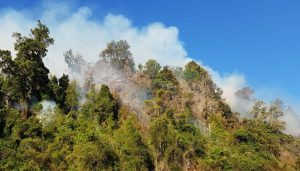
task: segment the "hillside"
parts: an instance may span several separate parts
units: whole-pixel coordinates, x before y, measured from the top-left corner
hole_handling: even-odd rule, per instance
[[[12,56],[12,52],[0,49],[0,170],[156,170],[160,171],[179,170],[300,170],[300,139],[284,132],[286,123],[279,119],[284,115],[283,102],[277,99],[269,105],[262,101],[256,101],[248,117],[233,111],[222,97],[222,90],[215,84],[207,70],[196,62],[192,60],[182,68],[173,66],[161,66],[157,61],[150,59],[144,64],[136,65],[128,44],[125,40],[108,42],[107,46],[99,55],[99,60],[95,63],[87,63],[80,54],[74,54],[71,49],[64,53],[65,60],[69,67],[69,73],[64,73],[60,76],[51,75],[49,70],[44,65],[43,58],[47,55],[48,47],[54,43],[47,26],[39,22],[31,31],[31,35],[25,36],[14,32],[16,56]],[[246,99],[251,93],[250,88],[246,88],[235,94]]]

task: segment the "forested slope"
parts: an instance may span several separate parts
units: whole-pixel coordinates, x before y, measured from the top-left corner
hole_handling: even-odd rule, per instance
[[[204,68],[194,61],[187,63],[184,68],[168,66],[161,66],[157,61],[149,59],[147,63],[136,66],[127,41],[110,42],[100,55],[98,62],[93,64],[87,63],[82,56],[73,54],[72,49],[63,54],[70,69],[70,75],[66,73],[59,77],[52,75],[43,63],[43,59],[47,54],[47,48],[55,42],[50,36],[49,29],[39,21],[37,26],[31,30],[31,35],[27,37],[17,33],[13,34],[16,39],[15,45],[16,56],[12,57],[11,52],[0,49],[0,170],[173,170],[300,170],[300,146],[299,139],[284,133],[285,123],[279,119],[283,114],[281,107],[283,102],[276,100],[270,106],[261,101],[257,102],[250,113],[252,117],[242,117],[239,113],[233,112],[229,106],[222,97],[222,91],[213,81],[210,75]]]

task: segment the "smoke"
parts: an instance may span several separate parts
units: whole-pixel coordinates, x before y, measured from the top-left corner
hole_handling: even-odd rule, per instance
[[[44,100],[39,103],[40,105],[41,103],[42,108],[37,115],[38,120],[39,119],[41,123],[45,125],[46,124],[47,124],[52,120],[53,116],[55,113],[54,111],[57,105],[55,105],[57,104],[53,101]]]
[[[42,106],[43,107],[41,113],[42,115],[48,113],[50,110],[50,112],[53,111],[56,106],[57,106],[55,102],[53,101],[43,100],[45,101],[40,102],[40,103]]]
[[[105,47],[107,42],[114,40],[126,39],[131,46],[131,51],[135,59],[136,63],[144,63],[150,58],[155,59],[163,65],[183,66],[187,61],[191,60],[185,48],[183,43],[179,38],[179,30],[173,26],[166,26],[162,23],[157,22],[141,27],[134,26],[130,20],[122,15],[107,14],[104,18],[93,18],[93,13],[89,7],[81,7],[75,10],[71,9],[71,5],[67,3],[53,3],[44,1],[39,8],[40,13],[34,14],[29,10],[1,9],[0,14],[0,49],[6,49],[11,50],[14,54],[13,45],[14,41],[11,36],[13,32],[19,32],[27,36],[30,29],[36,25],[36,20],[39,19],[48,26],[51,32],[51,36],[55,39],[55,44],[49,48],[48,54],[44,61],[46,66],[50,69],[51,73],[60,76],[64,73],[70,73],[67,65],[64,61],[63,52],[70,48],[81,53],[88,63],[95,63],[98,59],[98,55]],[[218,86],[223,89],[223,96],[234,111],[238,112],[246,116],[253,105],[253,100],[243,100],[235,96],[235,92],[248,85],[244,75],[236,73],[230,74],[225,76],[206,66]],[[127,102],[132,102],[130,95],[122,94],[122,92],[129,94],[133,91],[138,93],[131,95],[139,98],[135,99],[142,99],[147,98],[147,92],[141,88],[125,79],[120,74],[110,70],[105,71],[101,70],[96,70],[95,81],[98,84],[116,85],[112,89],[116,90],[121,89],[121,97]],[[287,130],[293,134],[300,134],[299,110],[295,108],[295,112],[287,112],[283,120],[287,122]],[[73,73],[71,77],[79,80],[83,85],[84,80],[81,74],[77,75]],[[265,90],[263,97],[271,93]],[[107,78],[117,78],[113,81]]]
[[[107,14],[103,19],[92,20],[93,12],[87,7],[82,7],[74,11],[69,8],[70,4],[62,3],[58,4],[44,3],[39,11],[43,11],[37,17],[48,26],[51,32],[51,36],[55,39],[55,44],[49,48],[48,54],[44,61],[53,74],[60,76],[62,73],[67,72],[67,65],[64,63],[63,52],[70,48],[75,50],[81,52],[87,62],[97,62],[100,51],[105,48],[107,41],[126,39],[131,46],[131,51],[137,63],[144,63],[150,58],[156,59],[163,65],[183,65],[189,59],[187,53],[178,37],[179,32],[176,27],[168,27],[161,23],[152,23],[143,27],[137,27],[133,26],[131,21],[122,15]],[[26,35],[29,33],[30,28],[34,27],[36,23],[36,17],[28,11],[17,11],[13,9],[4,9],[0,14],[0,23],[1,27],[0,34],[1,39],[0,48],[7,49],[13,51],[13,45],[12,32],[20,32]]]
[[[235,94],[237,91],[243,88],[247,85],[246,80],[244,75],[236,73],[229,75],[222,76],[216,71],[208,67],[205,68],[210,72],[214,81],[223,91],[223,97],[228,104],[229,104],[234,112],[238,112],[241,114],[246,115],[248,111],[252,108],[253,102],[250,100],[245,100],[238,98]]]
[[[295,110],[291,108],[293,107],[289,107],[285,110],[284,111],[284,115],[281,119],[287,123],[286,128],[286,132],[293,135],[298,136],[300,135],[300,118],[298,114],[294,111]]]

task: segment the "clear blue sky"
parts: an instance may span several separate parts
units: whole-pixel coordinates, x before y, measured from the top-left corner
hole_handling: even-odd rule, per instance
[[[264,87],[268,87],[279,90],[295,98],[300,97],[300,68],[300,0],[254,0],[250,1],[234,0],[205,0],[190,0],[186,1],[172,0],[153,0],[149,1],[135,0],[128,0],[124,1],[118,0],[84,0],[80,1],[76,1],[72,1],[75,9],[80,6],[87,6],[91,8],[95,19],[103,17],[108,13],[121,14],[133,21],[133,25],[138,26],[144,26],[150,23],[158,21],[163,23],[167,26],[176,26],[180,31],[180,38],[183,42],[190,56],[201,61],[224,74],[225,73],[239,72],[245,74],[250,85],[255,88]],[[0,0],[0,7],[11,7],[17,9],[28,9],[38,7],[38,1],[34,0],[30,1],[5,0]]]

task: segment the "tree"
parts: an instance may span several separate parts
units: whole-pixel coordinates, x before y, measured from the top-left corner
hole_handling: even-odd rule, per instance
[[[12,99],[19,102],[22,106],[22,116],[27,119],[28,115],[28,106],[33,97],[34,98],[41,99],[43,95],[47,93],[47,85],[49,81],[48,76],[49,71],[44,65],[42,60],[46,55],[48,46],[54,43],[53,39],[49,37],[49,29],[45,25],[38,21],[37,27],[31,30],[31,34],[29,37],[23,36],[19,33],[14,33],[13,35],[16,39],[14,46],[14,48],[17,52],[16,57],[12,59],[10,52],[1,50],[0,53],[0,67],[2,71],[5,75],[8,81],[8,85],[12,86],[8,88],[9,95],[16,96],[11,98]]]
[[[285,127],[285,122],[279,120],[279,116],[280,117],[284,115],[283,108],[283,103],[281,100],[277,99],[274,101],[273,101],[269,107],[262,101],[259,101],[255,103],[251,112],[250,112],[256,120],[261,121],[267,123],[273,127],[276,131],[283,130]]]
[[[128,72],[133,72],[134,70],[134,65],[135,65],[133,60],[132,53],[129,51],[130,47],[126,40],[121,40],[117,42],[113,41],[112,41],[107,44],[106,49],[102,51],[100,55],[100,59],[104,62],[111,64],[116,69]]]
[[[284,106],[283,101],[277,98],[278,99],[276,99],[273,101],[271,103],[270,110],[269,108],[270,118],[272,120],[277,119],[284,115],[283,109],[284,111]]]
[[[154,170],[154,166],[153,163],[148,146],[147,146],[145,141],[142,136],[137,127],[138,123],[137,119],[130,115],[122,125],[116,132],[115,137],[114,135],[117,148],[117,153],[120,157],[121,169],[124,170]]]
[[[106,144],[95,142],[87,142],[83,143],[83,142],[74,146],[74,149],[71,154],[67,156],[67,162],[68,160],[70,170],[114,170],[118,165],[118,160],[117,156]]]
[[[147,61],[144,67],[143,73],[147,75],[152,79],[158,74],[161,68],[160,64],[156,62],[158,61],[151,59]]]
[[[272,126],[274,128],[277,130],[284,130],[285,128],[286,123],[285,122],[280,120],[280,116],[281,118],[284,114],[284,106],[283,102],[279,99],[278,98],[271,102],[271,104],[269,110],[269,116],[268,120],[269,122]]]
[[[190,62],[189,63],[185,65],[185,68],[183,74],[185,79],[189,81],[195,80],[198,81],[202,80],[203,78],[207,76],[208,72],[204,69],[194,61],[192,61]]]
[[[118,102],[113,96],[110,92],[109,87],[106,85],[102,85],[100,91],[98,92],[94,89],[96,88],[91,88],[89,92],[88,93],[87,100],[83,106],[82,109],[84,117],[88,119],[88,118],[93,119],[96,117],[98,122],[99,123],[104,126],[109,124],[110,121],[113,121],[115,125],[116,124],[118,120],[118,111],[119,107]]]
[[[186,171],[187,170],[191,170],[196,166],[197,160],[205,154],[204,143],[204,139],[201,134],[199,129],[192,125],[190,118],[187,113],[177,116],[173,116],[166,113],[161,116],[152,119],[150,123],[149,134],[150,142],[154,150],[154,154],[156,170],[183,170],[184,167]]]
[[[68,87],[66,94],[66,103],[67,109],[69,109],[71,111],[75,111],[79,109],[79,98],[80,100],[79,86],[77,82],[78,81],[72,80],[74,81],[71,81]]]
[[[209,74],[207,71],[194,61],[192,61],[185,65],[185,68],[183,72],[183,76],[184,78],[189,84],[193,91],[194,90],[200,92],[204,92],[205,96],[205,98],[209,98],[216,99],[220,100],[221,98],[222,93],[223,93],[221,89],[214,83]]]
[[[170,91],[175,92],[178,90],[178,86],[179,84],[176,78],[173,74],[173,73],[169,68],[168,66],[165,66],[156,76],[153,80],[152,82],[152,86],[154,90],[160,90],[158,89],[166,90]]]
[[[4,108],[5,104],[5,93],[3,89],[4,79],[0,74],[0,137],[2,137],[3,131],[5,127],[5,112]]]
[[[72,50],[70,49],[68,50],[63,54],[65,58],[65,62],[67,63],[69,68],[70,68],[72,72],[79,73],[83,72],[82,71],[82,67],[87,64],[85,63],[87,62],[83,59],[82,55],[81,55],[78,53],[74,55]]]
[[[48,86],[50,89],[50,98],[54,100],[58,105],[58,106],[66,112],[68,111],[66,104],[66,98],[67,90],[69,86],[69,79],[68,75],[63,74],[61,78],[57,79],[57,77],[56,76],[52,76],[50,79]]]
[[[255,119],[261,120],[265,120],[267,116],[267,108],[264,102],[262,101],[258,101],[258,103],[257,101],[253,107],[252,111],[250,113],[253,117]]]
[[[6,96],[4,89],[3,91],[5,81],[4,77],[0,74],[0,111],[2,107],[3,108],[5,104],[5,94]]]
[[[91,72],[92,73],[87,73],[85,74],[86,80],[85,78],[84,87],[86,91],[87,89],[87,91],[91,89],[94,83],[93,73]]]

